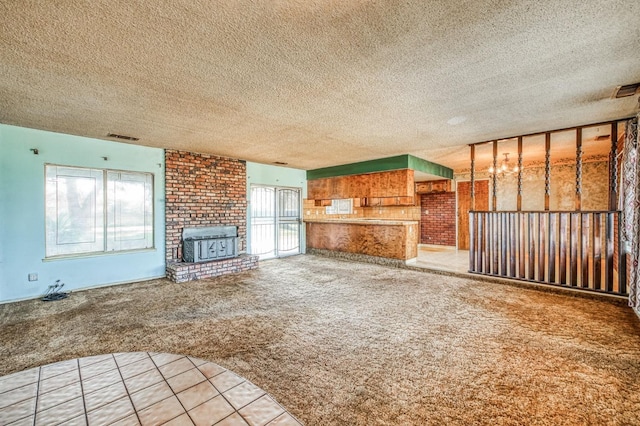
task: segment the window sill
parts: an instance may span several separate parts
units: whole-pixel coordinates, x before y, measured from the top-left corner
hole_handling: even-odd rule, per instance
[[[152,248],[138,249],[106,252],[84,253],[52,256],[43,258],[41,262],[49,262],[63,260],[68,260],[89,258],[111,256],[132,254],[152,252],[156,252],[158,250],[154,247]]]

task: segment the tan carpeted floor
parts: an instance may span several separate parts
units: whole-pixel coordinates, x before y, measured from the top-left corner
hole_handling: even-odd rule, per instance
[[[27,301],[0,306],[0,375],[64,359],[122,351],[153,351],[185,354],[211,360],[249,379],[269,393],[307,425],[434,424],[640,424],[640,321],[629,308],[611,303],[453,277],[310,256],[262,262],[259,270],[244,274],[183,284],[158,280],[73,293],[68,299],[55,302]]]

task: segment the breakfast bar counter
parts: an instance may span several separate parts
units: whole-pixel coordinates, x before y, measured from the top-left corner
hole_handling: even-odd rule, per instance
[[[314,220],[306,220],[306,231],[307,247],[313,249],[327,250],[402,260],[406,261],[417,257],[417,250],[419,230],[419,222],[410,220],[355,219],[318,219]]]

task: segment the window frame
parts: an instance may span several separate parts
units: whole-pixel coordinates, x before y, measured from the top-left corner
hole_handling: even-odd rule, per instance
[[[80,257],[92,257],[137,252],[151,251],[156,250],[155,241],[156,222],[155,211],[155,174],[151,172],[104,168],[65,165],[52,163],[44,163],[44,186],[45,252],[44,261]],[[101,214],[95,217],[101,222],[96,225],[100,233],[101,248],[97,250],[72,252],[51,254],[55,250],[50,250],[51,242],[48,214],[50,210],[49,167],[85,171],[90,174],[99,173],[102,177],[102,186],[97,191],[102,195],[95,197],[94,209],[101,210]],[[124,175],[135,176],[144,184],[144,193],[142,203],[151,210],[143,212],[143,240],[146,246],[142,247],[119,249],[112,249],[110,232],[120,227],[114,228],[110,223],[116,220],[114,216],[110,216],[109,207],[117,201],[109,199],[110,184],[119,180],[110,180],[113,175],[121,177]],[[54,246],[59,248],[60,244],[55,243],[58,230],[53,230]],[[57,214],[54,213],[54,223],[57,227]],[[58,198],[58,190],[56,186],[54,198]],[[56,181],[58,177],[58,170],[54,170]]]

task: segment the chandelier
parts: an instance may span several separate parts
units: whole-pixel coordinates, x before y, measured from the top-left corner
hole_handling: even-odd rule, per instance
[[[508,175],[516,173],[519,171],[518,165],[516,164],[512,166],[509,159],[509,153],[504,153],[504,158],[499,165],[495,169],[493,165],[491,165],[488,170],[489,174],[494,174],[494,173],[498,176],[504,175]]]

